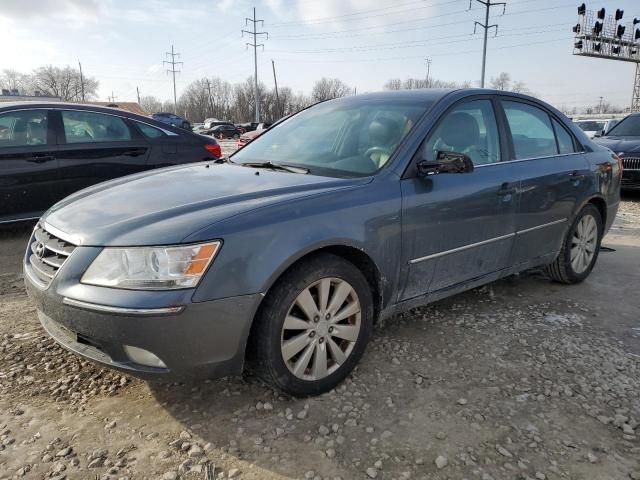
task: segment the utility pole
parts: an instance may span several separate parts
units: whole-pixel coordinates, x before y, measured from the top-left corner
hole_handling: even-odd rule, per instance
[[[505,13],[506,7],[506,2],[492,2],[492,0],[474,0],[485,6],[485,23],[483,24],[477,21],[474,22],[474,35],[476,32],[476,27],[479,26],[484,29],[483,55],[482,60],[482,66],[480,86],[484,89],[485,81],[486,58],[487,44],[488,30],[495,27],[495,35],[497,35],[498,29],[498,24],[489,25],[489,21],[490,7],[503,5],[503,14]],[[469,8],[470,10],[473,0],[470,0]]]
[[[426,83],[425,87],[428,88],[429,88],[430,67],[432,60],[431,58],[427,57],[426,60]]]
[[[175,74],[181,71],[175,69],[176,65],[183,65],[183,62],[178,61],[176,63],[175,58],[180,56],[180,54],[174,52],[174,48],[173,43],[171,47],[171,52],[165,52],[165,56],[171,56],[171,60],[164,60],[162,65],[166,64],[171,65],[171,68],[166,70],[167,74],[171,72],[173,77],[174,106],[174,112],[177,116],[177,98],[176,91]]]
[[[257,32],[256,29],[258,22],[264,27],[264,21],[256,19],[256,10],[254,6],[253,11],[253,19],[246,17],[245,20],[245,26],[252,21],[253,31],[241,30],[242,37],[245,33],[253,35],[253,43],[246,43],[246,47],[252,46],[254,50],[254,85],[255,107],[255,122],[260,123],[260,109],[259,105],[260,103],[258,87],[257,64],[257,48],[261,46],[264,51],[264,44],[257,44],[257,35],[265,35],[268,40],[268,32]]]
[[[212,100],[210,82],[208,78],[206,79],[208,94],[208,96],[211,108],[211,115],[215,115],[213,102]]]
[[[117,99],[112,90],[111,95],[112,96],[108,96],[108,101],[111,103],[115,103],[116,98]]]
[[[603,98],[601,95],[599,98],[599,106],[598,113],[601,114],[603,113]]]
[[[82,102],[85,102],[85,95],[84,82],[81,63],[78,59],[81,85],[81,94]]]
[[[140,103],[140,94],[138,86],[136,87],[137,95],[137,99],[139,105]]]
[[[273,120],[275,120],[279,119],[282,115],[282,113],[280,107],[280,103],[278,89],[276,73],[274,60],[272,58],[272,64],[274,80],[276,97],[276,109],[278,116],[279,117]]]

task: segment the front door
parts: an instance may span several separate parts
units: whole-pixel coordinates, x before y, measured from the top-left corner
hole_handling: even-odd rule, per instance
[[[428,176],[411,175],[401,182],[403,205],[403,234],[402,261],[409,264],[407,280],[400,301],[433,292],[507,268],[514,240],[518,181],[512,163],[502,163],[504,147],[496,120],[495,103],[489,96],[456,104],[445,114],[420,148],[416,161],[422,160],[433,161],[438,151],[465,153],[473,161],[475,168],[472,173],[444,173]]]
[[[37,218],[55,202],[59,178],[58,162],[56,155],[53,135],[49,131],[49,111],[42,109],[18,110],[0,113],[0,222],[31,218]]]
[[[146,169],[150,149],[150,145],[139,132],[129,126],[125,119],[116,115],[84,110],[63,110],[55,112],[59,146],[58,151],[61,175],[61,181],[64,191],[61,198],[83,188],[108,180],[139,172]]]

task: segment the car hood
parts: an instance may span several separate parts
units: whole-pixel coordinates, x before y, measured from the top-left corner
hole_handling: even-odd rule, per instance
[[[603,137],[599,137],[593,140],[598,144],[607,147],[616,153],[625,152],[623,153],[640,152],[640,137],[633,137],[635,138],[612,136],[607,136]]]
[[[67,240],[79,245],[96,246],[119,246],[176,244],[198,230],[233,216],[270,205],[309,196],[370,183],[372,178],[341,179],[252,168],[208,162],[155,170],[103,183],[76,193],[56,204],[41,219]]]

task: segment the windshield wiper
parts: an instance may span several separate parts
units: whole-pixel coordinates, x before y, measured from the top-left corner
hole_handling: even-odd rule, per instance
[[[265,168],[269,169],[286,171],[292,173],[305,174],[309,174],[309,169],[306,168],[293,166],[284,164],[276,163],[269,161],[263,162],[253,162],[243,163],[242,165],[247,167],[256,168]]]

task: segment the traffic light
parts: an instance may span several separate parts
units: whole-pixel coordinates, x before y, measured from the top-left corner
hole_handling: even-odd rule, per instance
[[[581,26],[580,24],[576,24],[572,29],[574,33],[579,34],[581,30]]]
[[[598,21],[596,21],[593,28],[593,34],[596,35],[600,35],[603,29],[603,23]]]
[[[578,6],[578,15],[585,15],[586,11],[586,5],[587,4],[583,3],[582,4]]]
[[[620,21],[623,17],[624,13],[624,10],[620,9],[617,9],[615,15],[615,19],[616,21]]]
[[[619,46],[616,46],[612,47],[612,52],[615,54],[619,54],[621,50],[621,47]]]
[[[635,41],[636,40],[640,39],[640,29],[636,29],[634,37]]]
[[[584,41],[580,40],[574,44],[574,48],[578,49],[582,49],[583,47],[583,42]]]
[[[601,44],[599,43],[595,44],[593,46],[594,51],[599,52],[601,51]]]
[[[626,28],[626,26],[622,25],[618,25],[617,28],[616,32],[616,36],[619,38],[622,38],[625,32]]]
[[[598,10],[597,15],[598,19],[604,20],[606,12],[605,8],[600,8],[602,9]]]

